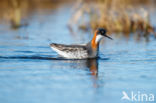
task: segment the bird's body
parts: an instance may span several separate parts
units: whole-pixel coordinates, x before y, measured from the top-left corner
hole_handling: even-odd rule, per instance
[[[55,51],[61,56],[66,57],[64,58],[77,59],[82,59],[89,58],[93,58],[97,57],[98,52],[97,50],[93,50],[91,47],[90,43],[85,44],[81,45],[82,44],[78,45],[69,45],[59,44],[53,43],[49,45],[51,46],[51,48]]]
[[[101,34],[100,36],[101,32],[99,33],[100,30],[104,33],[103,35],[106,36],[104,35],[107,32],[104,29],[102,29],[101,28],[97,30],[96,31],[93,38],[89,43],[81,45],[82,44],[76,45],[68,45],[60,44],[52,43],[51,42],[50,47],[55,51],[61,56],[65,58],[72,59],[81,59],[92,58],[96,58],[98,55],[99,47],[99,43],[102,38]],[[108,37],[107,34],[106,37]],[[103,31],[101,30],[104,30],[105,31]]]

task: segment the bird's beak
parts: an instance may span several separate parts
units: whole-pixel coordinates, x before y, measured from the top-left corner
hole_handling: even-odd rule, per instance
[[[106,37],[112,40],[114,40],[112,38],[106,35],[103,35]]]

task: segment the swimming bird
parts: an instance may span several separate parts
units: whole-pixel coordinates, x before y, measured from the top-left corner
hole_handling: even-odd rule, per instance
[[[91,41],[86,44],[72,45],[59,44],[53,43],[50,44],[50,47],[55,51],[62,57],[69,59],[81,59],[94,58],[98,57],[99,48],[99,44],[100,42],[103,37],[108,37],[106,38],[113,39],[105,34],[108,32],[103,28],[99,28],[95,30],[94,35]]]

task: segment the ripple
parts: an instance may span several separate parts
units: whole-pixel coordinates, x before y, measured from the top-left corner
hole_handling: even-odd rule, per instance
[[[63,60],[63,58],[50,57],[52,56],[48,57],[36,56],[0,56],[1,59],[33,59],[46,60]]]
[[[26,53],[35,53],[32,51],[13,51],[15,52]]]
[[[71,61],[76,60],[90,60],[94,59],[99,60],[109,60],[109,58],[105,58],[101,57],[94,58],[80,59],[69,59],[61,57],[54,55],[56,56],[52,55],[41,55],[43,56],[36,55],[32,55],[30,56],[0,56],[0,59],[33,59],[46,60],[73,60]],[[19,52],[32,53],[34,52],[31,51],[16,51]]]

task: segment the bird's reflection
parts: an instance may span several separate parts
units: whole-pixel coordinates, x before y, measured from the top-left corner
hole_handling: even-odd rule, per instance
[[[77,69],[82,69],[89,70],[90,73],[88,74],[91,74],[93,76],[98,76],[98,59],[84,59],[82,60],[63,60],[63,63],[67,63],[66,66],[71,66],[70,67],[70,68]],[[60,64],[60,61],[59,62]],[[69,65],[68,64],[69,62]]]
[[[56,61],[56,65],[58,66],[58,65],[62,67],[60,68],[68,68],[69,69],[70,68],[75,69],[79,69],[83,70],[88,71],[87,74],[88,75],[90,75],[93,82],[93,87],[97,87],[98,72],[98,59],[87,59],[83,60],[64,60],[60,61],[62,60]],[[53,67],[54,69],[54,65],[52,65]]]
[[[97,77],[98,75],[98,62],[97,61],[99,60],[95,59],[88,59],[86,62],[86,66],[89,68],[91,75]]]
[[[87,67],[88,67],[92,76],[93,86],[95,88],[99,87],[98,86],[97,82],[98,76],[98,60],[96,59],[91,59],[87,60],[86,64],[87,62]]]

